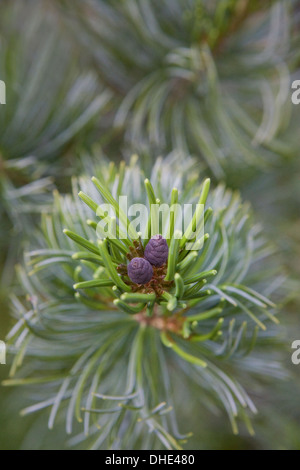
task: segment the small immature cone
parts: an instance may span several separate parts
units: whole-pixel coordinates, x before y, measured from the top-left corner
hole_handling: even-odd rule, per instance
[[[128,275],[132,282],[136,283],[137,284],[145,284],[149,282],[152,278],[153,274],[153,269],[151,265],[146,259],[137,257],[132,259],[127,268]]]
[[[145,249],[144,257],[153,265],[157,267],[162,266],[167,261],[168,257],[168,245],[165,239],[162,235],[154,235],[149,241]]]

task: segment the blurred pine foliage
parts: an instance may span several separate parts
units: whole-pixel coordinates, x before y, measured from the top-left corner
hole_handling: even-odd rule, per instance
[[[69,173],[67,166],[75,149],[94,141],[100,114],[106,110],[111,94],[104,89],[93,72],[82,68],[78,62],[79,56],[67,40],[62,40],[61,29],[52,16],[45,14],[43,5],[30,2],[0,2],[0,77],[6,84],[6,98],[8,105],[1,106],[0,121],[0,210],[3,227],[0,238],[1,252],[1,261],[4,262],[8,252],[8,257],[2,277],[1,287],[7,286],[11,282],[12,274],[11,270],[17,253],[16,247],[24,240],[24,232],[31,233],[33,220],[28,214],[39,214],[49,200],[54,178],[57,184],[62,184],[62,176]],[[12,244],[8,242],[11,237],[15,240]]]
[[[294,58],[291,52],[293,21],[293,3],[283,1],[269,2],[225,0],[215,1],[194,0],[190,1],[173,0],[137,1],[76,0],[71,4],[62,0],[56,2],[66,14],[63,18],[73,38],[84,50],[101,79],[114,93],[119,102],[113,120],[115,129],[122,133],[130,151],[142,153],[154,148],[154,154],[165,153],[175,148],[180,149],[185,153],[195,154],[218,179],[233,174],[240,182],[242,170],[251,167],[266,169],[295,154],[295,149],[285,135],[291,112],[289,70],[294,68]]]

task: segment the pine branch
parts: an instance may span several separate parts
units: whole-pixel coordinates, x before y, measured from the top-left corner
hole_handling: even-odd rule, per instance
[[[1,271],[1,284],[4,289],[11,283],[13,266],[19,254],[18,246],[23,235],[31,232],[34,221],[33,215],[47,209],[53,187],[53,178],[59,174],[61,179],[68,171],[66,167],[66,156],[74,146],[88,145],[95,130],[95,123],[101,113],[105,113],[111,93],[103,89],[93,73],[80,69],[77,56],[68,40],[61,41],[60,31],[53,18],[45,13],[42,6],[30,1],[11,5],[6,2],[0,6],[0,79],[6,83],[6,105],[1,105],[0,114],[0,210],[2,214],[1,222],[7,226],[7,231],[1,231],[3,254],[9,253],[4,260],[5,264]]]
[[[290,47],[292,36],[289,26],[291,13],[285,1],[256,2],[224,0],[216,2],[168,0],[151,2],[136,0],[128,2],[97,0],[75,1],[71,4],[62,0],[57,0],[60,14],[69,30],[84,52],[90,56],[91,62],[103,82],[113,90],[116,100],[114,125],[116,133],[123,133],[129,148],[142,154],[150,147],[154,148],[156,153],[165,153],[177,149],[184,153],[199,156],[203,165],[217,178],[232,177],[234,172],[240,176],[240,169],[268,168],[279,163],[289,155],[295,155],[296,149],[285,135],[286,124],[290,121],[291,104],[287,97],[289,93],[289,71],[294,67]]]
[[[249,367],[249,374],[266,373],[264,354],[255,358],[255,366],[244,357],[256,346],[271,341],[275,331],[270,322],[278,323],[273,304],[265,297],[263,285],[270,286],[273,274],[265,274],[266,259],[272,251],[253,222],[249,206],[241,204],[239,195],[219,186],[208,194],[208,180],[202,184],[202,192],[196,179],[194,161],[186,159],[184,169],[181,160],[172,156],[163,161],[158,159],[149,180],[153,193],[161,203],[170,201],[174,182],[178,190],[180,204],[206,200],[205,232],[209,234],[201,251],[195,256],[176,243],[178,252],[170,247],[168,265],[158,268],[165,275],[175,255],[176,260],[167,282],[157,276],[157,282],[139,286],[131,282],[124,267],[133,256],[145,256],[141,241],[130,238],[113,242],[109,237],[98,246],[95,229],[99,205],[126,193],[129,203],[147,203],[147,193],[144,188],[145,178],[134,157],[129,166],[102,165],[94,170],[93,184],[84,178],[74,182],[74,196],[61,196],[56,192],[53,211],[42,218],[43,237],[38,236],[34,250],[27,255],[29,269],[19,268],[19,278],[28,299],[13,299],[17,321],[8,338],[15,356],[7,385],[27,385],[39,392],[40,402],[24,410],[25,414],[46,408],[50,409],[49,428],[53,427],[58,416],[64,416],[67,432],[72,433],[74,421],[83,422],[83,431],[91,437],[75,436],[72,443],[85,443],[92,448],[148,448],[150,431],[153,436],[152,448],[180,448],[188,437],[177,433],[176,415],[179,406],[177,394],[169,392],[180,376],[187,395],[194,393],[210,399],[227,411],[234,433],[238,431],[237,420],[242,419],[248,425],[248,415],[257,410],[238,380],[238,370]],[[78,198],[78,184],[86,195]],[[269,374],[275,373],[277,366],[272,369],[269,361]],[[120,223],[120,212],[115,216]]]

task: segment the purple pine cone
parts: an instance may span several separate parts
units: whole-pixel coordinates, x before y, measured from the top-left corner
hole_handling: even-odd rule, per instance
[[[154,235],[149,241],[145,249],[144,257],[153,265],[157,267],[161,266],[167,261],[168,257],[168,245],[165,239],[160,235]]]
[[[137,284],[145,284],[149,282],[152,278],[153,274],[153,270],[151,265],[146,259],[137,257],[133,258],[129,264],[127,269],[128,275],[132,282],[136,283]]]

